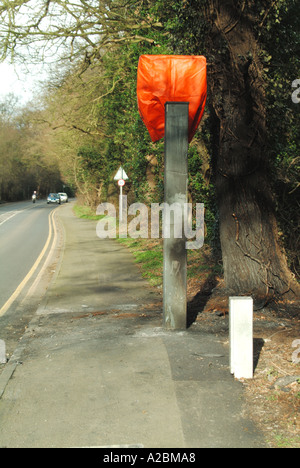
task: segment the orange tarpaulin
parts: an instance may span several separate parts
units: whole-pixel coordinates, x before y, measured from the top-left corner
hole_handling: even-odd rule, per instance
[[[206,58],[202,56],[176,56],[154,55],[144,55],[139,58],[137,89],[139,111],[153,141],[157,141],[164,137],[165,127],[165,106],[166,102],[189,102],[189,141],[192,140],[203,116],[207,94]]]

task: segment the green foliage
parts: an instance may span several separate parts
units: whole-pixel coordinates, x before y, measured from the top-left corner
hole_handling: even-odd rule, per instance
[[[139,114],[137,104],[136,86],[138,62],[140,55],[153,52],[153,46],[146,44],[128,44],[109,52],[103,57],[104,75],[108,89],[114,90],[98,102],[97,110],[98,118],[105,120],[106,133],[107,137],[103,140],[103,156],[107,162],[109,172],[111,177],[121,164],[130,176],[130,186],[135,199],[141,202],[146,200],[149,188],[147,182],[146,173],[148,165],[146,157],[150,155],[154,155],[161,160],[161,144],[153,145]]]
[[[206,238],[207,242],[212,243],[214,242],[216,233],[216,221],[217,213],[214,192],[214,187],[210,179],[210,158],[204,146],[200,146],[192,145],[189,150],[189,157],[188,161],[189,171],[189,191],[193,204],[198,203],[204,203],[205,207]],[[206,163],[201,159],[205,157]]]
[[[28,116],[26,112],[17,109],[15,97],[9,94],[0,104],[0,201],[15,201],[30,198],[34,190],[37,190],[40,196],[46,196],[48,192],[61,190],[62,186],[59,170],[57,164],[50,159],[46,158],[40,147],[38,147],[33,143],[34,139],[34,133],[32,127],[28,123]]]
[[[261,39],[264,49],[263,54],[267,99],[268,148],[271,163],[273,187],[276,197],[277,218],[280,226],[280,237],[287,251],[290,269],[297,275],[300,271],[300,228],[299,224],[300,192],[299,176],[300,170],[299,145],[300,137],[300,105],[292,102],[292,82],[300,76],[300,59],[299,55],[300,39],[298,8],[298,3],[293,0],[276,2],[265,21],[265,26],[261,32]]]
[[[244,18],[252,24],[264,69],[265,92],[266,96],[267,129],[266,154],[269,158],[272,184],[276,199],[277,219],[279,223],[281,239],[287,251],[290,267],[295,274],[299,276],[300,264],[299,255],[300,247],[299,209],[300,205],[299,164],[300,120],[300,105],[291,102],[293,80],[300,78],[299,55],[300,38],[299,23],[299,4],[294,0],[262,0],[258,1],[250,0],[233,2],[237,18]],[[205,54],[210,68],[221,62],[230,63],[230,52],[225,40],[226,34],[218,34],[213,28],[213,13],[214,3],[210,0],[177,1],[165,0],[156,0],[155,11],[169,33],[171,44],[176,53],[185,54]],[[202,173],[192,175],[192,189],[205,196],[205,186],[201,181]],[[210,134],[216,136],[219,130],[210,121]],[[211,205],[213,191],[206,195],[206,204]],[[213,93],[218,93],[221,89],[214,89]],[[208,148],[212,155],[212,149],[209,143]],[[210,95],[207,108],[210,108]]]
[[[91,145],[80,147],[78,151],[79,160],[79,164],[80,168],[79,173],[83,181],[89,179],[90,183],[95,184],[99,178],[103,177],[103,173],[104,167],[103,160],[99,151],[95,147]]]
[[[96,45],[93,51],[81,55],[83,63],[79,61],[52,84],[45,101],[44,121],[55,129],[50,138],[52,146],[50,151],[46,143],[43,148],[34,149],[23,159],[20,150],[12,147],[18,144],[18,136],[13,142],[7,142],[10,156],[6,166],[1,159],[2,189],[7,193],[18,189],[9,188],[9,183],[15,187],[17,183],[3,175],[8,172],[15,177],[27,170],[24,184],[45,184],[44,177],[52,168],[53,180],[57,163],[49,164],[55,154],[59,162],[61,171],[69,184],[74,185],[87,204],[94,206],[108,196],[113,183],[113,175],[121,164],[131,178],[125,186],[131,201],[150,202],[163,202],[164,147],[162,142],[153,145],[138,112],[136,93],[136,84],[138,61],[141,54],[205,54],[210,67],[230,59],[230,53],[224,34],[212,34],[214,28],[212,11],[215,4],[212,0],[144,0],[131,3],[132,13],[126,11],[126,26],[123,37],[116,29],[113,36],[114,40],[101,48],[101,57]],[[246,1],[239,0],[233,3],[237,13],[237,20],[243,16],[252,25],[264,70],[268,135],[266,143],[266,152],[271,162],[273,187],[276,194],[278,219],[281,227],[281,237],[289,253],[290,265],[295,273],[299,267],[299,241],[300,237],[297,214],[299,210],[299,176],[300,106],[291,102],[291,82],[300,77],[299,62],[299,30],[298,5],[295,0],[250,0]],[[207,240],[214,245],[218,244],[218,218],[214,190],[214,169],[211,157],[216,150],[212,143],[218,136],[218,130],[211,116],[209,95],[206,118],[189,151],[189,190],[192,203],[203,202],[206,208],[206,228]],[[154,158],[157,164],[154,168],[155,191],[150,189],[148,177],[149,158]],[[0,106],[0,117],[10,106]],[[32,141],[38,141],[41,135],[37,132]],[[105,11],[100,10],[105,20],[109,20]],[[132,35],[132,39],[125,40],[127,34]],[[160,25],[156,27],[149,27],[150,23]],[[100,14],[95,7],[93,15]],[[11,117],[6,115],[6,124]],[[215,88],[214,93],[222,92]]]

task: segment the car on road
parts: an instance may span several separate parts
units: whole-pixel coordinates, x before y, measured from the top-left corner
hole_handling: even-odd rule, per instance
[[[68,196],[67,194],[63,192],[59,192],[58,195],[60,196],[61,202],[68,203]]]
[[[61,199],[59,195],[60,194],[54,193],[50,193],[47,198],[47,204],[54,203],[61,204]]]

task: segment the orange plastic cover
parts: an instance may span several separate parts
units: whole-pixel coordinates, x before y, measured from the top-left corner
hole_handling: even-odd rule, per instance
[[[139,111],[154,143],[164,137],[165,127],[165,106],[166,102],[189,102],[189,142],[193,139],[203,115],[206,102],[207,90],[206,58],[202,56],[176,56],[154,55],[144,55],[139,58],[137,89]]]

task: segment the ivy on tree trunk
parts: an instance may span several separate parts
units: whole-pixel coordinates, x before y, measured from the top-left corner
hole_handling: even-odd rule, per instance
[[[294,297],[299,293],[300,289],[288,268],[286,258],[279,244],[274,201],[269,181],[270,173],[266,147],[267,136],[265,91],[260,47],[253,23],[253,15],[247,14],[242,6],[231,0],[219,2],[212,0],[206,14],[206,19],[211,25],[210,33],[207,39],[207,48],[209,53],[216,58],[209,68],[210,101],[213,109],[216,135],[214,164],[217,196],[220,220],[220,236],[226,288],[230,294],[252,294],[258,304],[265,304],[273,296]],[[225,51],[218,56],[215,49]]]

